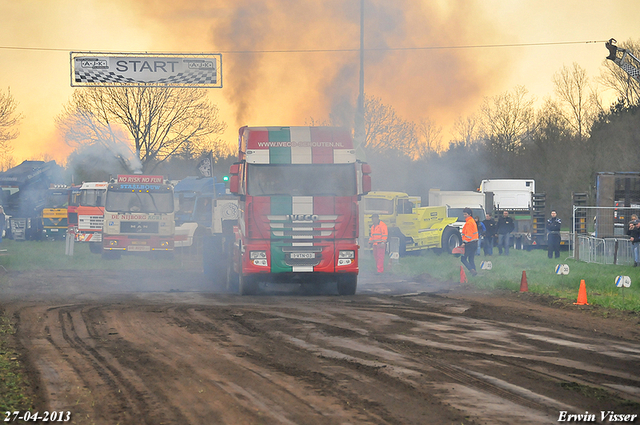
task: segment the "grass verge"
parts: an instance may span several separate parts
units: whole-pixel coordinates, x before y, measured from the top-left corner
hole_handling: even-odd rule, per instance
[[[33,397],[31,387],[23,372],[20,361],[20,356],[14,348],[13,341],[15,330],[9,319],[1,311],[0,318],[0,411],[5,412],[33,410]]]
[[[74,256],[65,255],[65,241],[23,241],[3,240],[1,247],[6,250],[0,258],[0,263],[5,269],[22,271],[31,270],[119,270],[152,268],[157,269],[180,269],[186,259],[193,261],[180,251],[171,256],[165,252],[149,253],[139,253],[123,255],[120,260],[103,260],[99,254],[90,253],[89,243],[74,243]]]
[[[474,277],[464,268],[468,283],[480,289],[497,289],[519,291],[524,271],[527,279],[528,292],[547,295],[574,302],[577,300],[581,280],[585,280],[588,303],[612,309],[640,313],[640,267],[607,265],[579,262],[570,257],[571,253],[563,251],[559,259],[548,259],[546,251],[542,250],[525,251],[521,250],[511,250],[509,256],[499,256],[495,254],[491,257],[480,256],[475,258],[478,275]],[[388,273],[404,276],[412,276],[427,274],[436,279],[460,281],[460,257],[443,254],[439,255],[432,251],[424,251],[420,254],[401,257],[398,263],[388,268]],[[365,253],[360,259],[361,270],[374,271],[375,267],[370,253]],[[614,280],[620,275],[629,276],[632,283],[630,288],[617,288]],[[555,270],[556,264],[568,264],[571,272],[567,275],[556,275]],[[492,265],[491,270],[480,270],[481,261],[490,261]]]

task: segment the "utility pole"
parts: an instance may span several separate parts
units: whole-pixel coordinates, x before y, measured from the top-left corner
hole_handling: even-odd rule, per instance
[[[355,118],[354,138],[356,151],[356,158],[363,161],[366,161],[366,155],[364,150],[365,134],[364,109],[364,0],[360,0],[360,62],[359,85],[359,90],[357,102],[357,108]]]

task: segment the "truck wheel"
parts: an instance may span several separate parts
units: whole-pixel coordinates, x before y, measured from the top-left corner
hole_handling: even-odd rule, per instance
[[[457,229],[450,227],[446,227],[443,233],[442,240],[442,249],[446,251],[447,253],[451,254],[453,249],[461,245],[462,241],[460,233]]]
[[[397,237],[399,240],[399,256],[402,257],[406,255],[406,244],[407,240],[406,236],[404,236],[400,230],[400,229],[394,227],[394,228],[389,229],[389,237]]]
[[[238,292],[239,281],[239,277],[237,273],[233,269],[233,261],[229,258],[227,262],[226,273],[226,286],[227,292],[233,293]]]
[[[208,235],[203,238],[202,251],[202,264],[205,278],[221,289],[224,289],[226,285],[226,269],[225,265],[226,255],[222,249],[222,241],[220,237],[215,237]]]
[[[103,250],[103,248],[102,243],[94,242],[90,242],[89,245],[90,252],[96,254],[101,254]]]
[[[206,236],[206,232],[203,228],[199,226],[194,232],[193,239],[191,247],[189,247],[189,251],[190,255],[198,255],[203,252],[204,246],[203,246]]]
[[[357,286],[357,274],[345,274],[338,276],[337,286],[338,294],[341,295],[355,295]]]
[[[239,291],[240,295],[255,295],[258,291],[258,275],[248,275],[240,274],[239,279]]]

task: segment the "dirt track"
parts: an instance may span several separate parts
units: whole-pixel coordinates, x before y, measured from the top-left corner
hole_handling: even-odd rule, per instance
[[[595,414],[600,424],[600,410],[640,415],[640,328],[637,314],[604,319],[586,307],[569,306],[527,294],[493,294],[476,292],[452,282],[435,282],[424,276],[400,281],[362,274],[356,297],[340,297],[330,293],[313,295],[282,287],[268,287],[260,296],[246,297],[213,292],[197,273],[165,272],[104,275],[88,284],[84,272],[9,273],[1,290],[4,309],[17,320],[19,343],[24,347],[28,364],[39,385],[39,410],[71,411],[74,424],[126,424],[557,424],[560,412]]]

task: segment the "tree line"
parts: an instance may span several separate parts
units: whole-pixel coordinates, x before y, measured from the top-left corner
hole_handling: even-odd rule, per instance
[[[413,122],[402,120],[390,105],[385,105],[380,98],[368,97],[365,102],[366,140],[367,160],[374,171],[374,189],[406,192],[427,199],[429,189],[454,190],[476,190],[483,179],[520,178],[535,179],[537,192],[546,192],[548,209],[555,209],[568,221],[572,215],[572,193],[587,193],[591,202],[595,202],[595,173],[606,171],[640,171],[640,85],[610,60],[605,62],[602,75],[592,80],[579,65],[565,66],[553,75],[554,95],[544,99],[540,107],[536,108],[536,100],[522,85],[495,96],[485,98],[479,111],[475,115],[457,118],[451,140],[443,142],[442,128],[429,119]],[[613,90],[618,98],[614,105],[603,105],[600,91],[602,87]],[[620,45],[636,54],[640,49],[640,43],[629,41]]]

